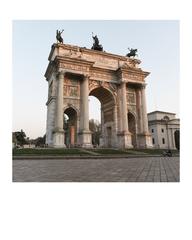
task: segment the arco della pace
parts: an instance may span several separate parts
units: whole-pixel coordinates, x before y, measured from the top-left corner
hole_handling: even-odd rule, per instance
[[[62,148],[66,147],[66,141],[70,141],[70,146],[75,147],[92,148],[92,134],[89,128],[89,105],[88,100],[89,96],[94,96],[101,102],[101,134],[99,147],[114,148],[152,148],[151,136],[148,130],[148,125],[145,90],[146,86],[145,79],[150,73],[142,70],[139,66],[140,60],[131,57],[127,57],[96,50],[60,43],[53,44],[48,58],[49,62],[45,75],[48,85],[47,117],[46,138],[46,144],[51,147]],[[68,134],[65,130],[65,123],[64,114],[68,115]]]

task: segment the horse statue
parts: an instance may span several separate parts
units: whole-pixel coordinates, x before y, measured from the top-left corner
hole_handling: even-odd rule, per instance
[[[92,33],[92,37],[94,41],[93,45],[91,49],[101,51],[103,51],[103,49],[102,45],[99,44],[99,40],[96,34],[94,37],[93,32]]]
[[[57,30],[56,33],[56,38],[59,43],[63,43],[63,39],[61,35],[62,34],[64,30],[61,31]]]
[[[139,56],[136,54],[137,50],[138,49],[134,49],[130,48],[132,49],[128,48],[128,49],[130,52],[125,56],[129,57],[134,56],[132,57]]]

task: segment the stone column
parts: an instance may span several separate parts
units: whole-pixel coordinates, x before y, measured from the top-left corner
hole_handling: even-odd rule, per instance
[[[80,145],[83,147],[87,148],[91,148],[92,146],[92,138],[91,133],[89,130],[89,104],[88,100],[89,94],[89,76],[85,74],[84,78],[81,83],[80,90],[81,105],[80,108],[80,130],[79,134],[80,140]]]
[[[122,82],[122,128],[123,132],[127,133],[128,131],[128,119],[127,104],[126,89],[126,83],[124,82]]]
[[[62,147],[66,147],[64,143],[64,137],[63,120],[63,90],[64,74],[66,73],[60,71],[57,77],[57,89],[56,106],[56,111],[55,122],[55,126],[53,138],[53,146],[56,147],[60,148]]]
[[[171,141],[172,143],[170,147],[171,149],[175,149],[176,148],[175,145],[174,136],[174,132],[172,128],[170,128],[171,134]]]
[[[114,116],[113,130],[114,128],[113,135],[113,146],[118,147],[118,143],[117,132],[118,127],[117,126],[117,107],[115,104],[113,108],[114,109],[113,118]]]
[[[105,139],[104,128],[104,113],[102,107],[101,109],[101,132],[100,141],[100,145],[98,146],[103,147],[105,146],[105,141],[104,137]]]
[[[84,80],[82,81],[81,88],[82,104],[82,108],[83,118],[82,127],[84,131],[88,131],[89,129],[89,104],[88,100],[89,92],[88,84],[89,84],[88,82],[89,78],[87,74],[85,77],[84,75]]]
[[[142,113],[143,127],[143,133],[149,133],[148,126],[147,110],[146,105],[146,98],[145,89],[146,85],[144,83],[141,88],[141,95],[142,107],[142,111],[143,115]]]
[[[127,105],[126,88],[126,82],[122,81],[120,88],[121,88],[120,94],[122,94],[118,97],[121,99],[120,106],[120,114],[119,118],[121,119],[121,132],[117,135],[119,135],[119,147],[122,148],[132,148],[132,140],[131,135],[128,130],[128,116]]]
[[[122,99],[121,86],[119,85],[117,89],[117,131],[118,133],[122,132],[122,120],[121,116],[122,108]]]
[[[142,120],[141,128],[142,132],[139,134],[138,135],[138,146],[141,148],[151,148],[153,147],[152,142],[152,138],[150,132],[149,134],[148,125],[147,111],[146,104],[146,99],[145,90],[146,84],[142,84],[144,85],[141,85],[141,108],[142,106],[141,113],[141,122]]]
[[[136,91],[136,103],[138,118],[137,117],[138,121],[137,123],[138,125],[138,129],[139,127],[138,131],[139,129],[138,133],[143,133],[143,125],[142,114],[142,110],[141,105],[142,107],[141,96],[141,91],[142,90],[138,89]]]

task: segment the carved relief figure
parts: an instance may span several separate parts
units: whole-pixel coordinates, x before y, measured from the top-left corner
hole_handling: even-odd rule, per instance
[[[128,93],[127,95],[127,99],[129,104],[136,104],[135,99],[135,94],[133,93]]]
[[[78,95],[78,88],[75,86],[70,86],[69,89],[69,95],[72,96],[77,97]]]

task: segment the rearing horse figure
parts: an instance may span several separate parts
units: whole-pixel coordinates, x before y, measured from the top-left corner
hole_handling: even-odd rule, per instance
[[[56,33],[56,38],[59,43],[63,43],[63,39],[61,35],[64,30],[61,31],[57,30]]]
[[[129,57],[134,56],[132,57],[139,56],[136,54],[137,50],[138,49],[134,49],[130,48],[132,49],[128,48],[128,49],[130,52],[125,56]]]

